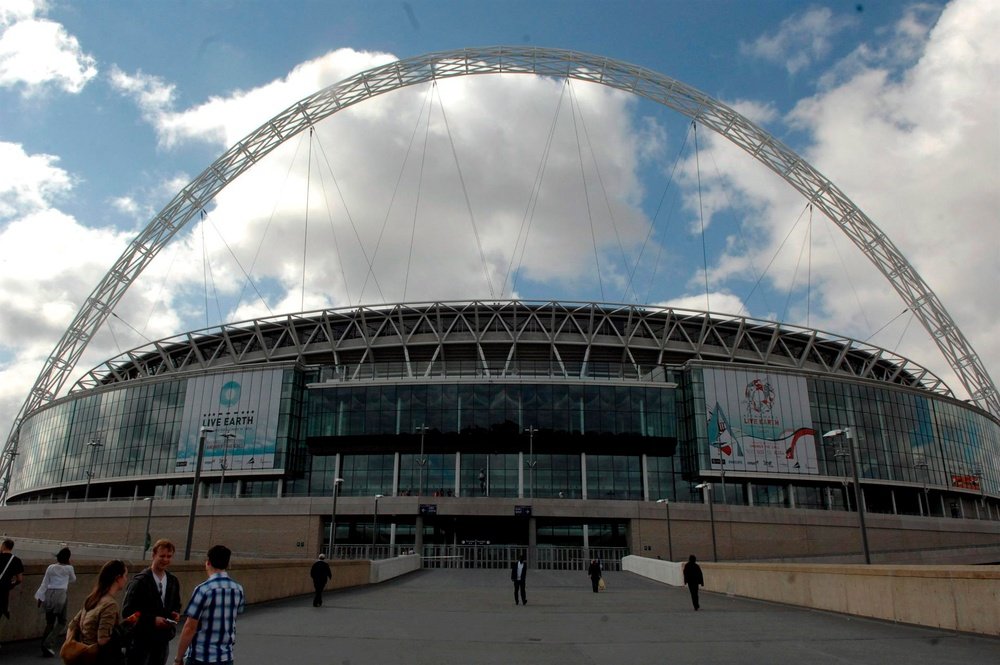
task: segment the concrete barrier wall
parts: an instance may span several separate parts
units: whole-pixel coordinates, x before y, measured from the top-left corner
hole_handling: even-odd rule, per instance
[[[989,635],[1000,635],[1000,566],[937,566],[707,563],[699,562],[705,574],[705,589],[710,591],[904,623]],[[676,575],[681,564],[630,556],[623,559],[623,569],[670,584],[680,584],[683,580]]]
[[[313,587],[309,572],[313,560],[259,561],[240,561],[234,557],[230,570],[230,575],[244,587],[248,604],[252,604],[313,593]],[[11,591],[10,600],[11,619],[0,621],[0,642],[39,638],[44,628],[44,614],[35,601],[34,594],[40,584],[47,565],[26,561],[23,583]],[[371,562],[366,560],[352,561],[330,561],[334,575],[326,589],[335,589],[367,585],[371,578]],[[78,581],[70,586],[68,606],[70,617],[82,607],[85,598],[94,586],[102,563],[73,561]],[[175,562],[169,569],[180,579],[182,606],[186,603],[194,587],[207,578],[203,562]],[[383,580],[403,573],[397,571],[389,561],[380,576]],[[146,564],[129,564],[129,574],[138,573]]]
[[[372,584],[377,584],[414,571],[421,569],[422,565],[421,556],[414,554],[397,557],[390,559],[378,560],[370,562],[370,570],[368,582]]]

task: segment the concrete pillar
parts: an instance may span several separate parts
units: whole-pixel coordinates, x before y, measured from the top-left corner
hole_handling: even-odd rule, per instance
[[[518,498],[522,498],[525,496],[524,467],[524,456],[523,452],[518,452]]]
[[[585,500],[588,498],[587,485],[587,466],[586,453],[580,453],[581,459],[581,498]],[[586,524],[584,527],[585,541],[586,539]]]
[[[890,494],[892,506],[892,514],[897,516],[898,512],[897,505],[896,501],[895,490],[890,487]]]
[[[424,522],[423,516],[418,514],[415,521],[415,544],[414,546],[416,554],[423,556]]]
[[[650,501],[650,495],[648,477],[648,463],[647,456],[645,453],[641,455],[641,480],[643,491],[643,501]]]
[[[536,518],[533,516],[528,519],[528,543],[529,547],[528,560],[528,565],[533,569],[537,569],[538,565],[537,560],[537,529]]]
[[[455,456],[455,465],[454,474],[455,476],[454,497],[460,497],[461,481],[461,452],[456,451]]]

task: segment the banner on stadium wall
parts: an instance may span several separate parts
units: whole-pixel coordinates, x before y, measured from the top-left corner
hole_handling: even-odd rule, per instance
[[[211,428],[212,432],[206,432],[202,471],[221,471],[224,465],[227,470],[274,469],[282,377],[283,370],[277,369],[264,371],[227,373],[189,379],[187,383],[176,467],[176,471],[192,471],[196,462],[199,436],[202,427]]]
[[[707,410],[709,451],[711,468],[738,471],[807,474],[819,474],[819,468],[816,451],[817,432],[812,426],[807,387],[805,378],[750,370],[728,370],[705,368],[703,372]]]

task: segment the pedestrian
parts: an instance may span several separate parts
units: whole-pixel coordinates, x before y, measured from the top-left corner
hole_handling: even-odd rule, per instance
[[[702,571],[699,565],[697,564],[695,555],[691,554],[687,562],[683,568],[683,577],[684,583],[688,586],[691,596],[693,607],[695,611],[699,610],[699,594],[698,587],[704,585],[704,579]]]
[[[313,607],[320,607],[322,604],[322,596],[324,588],[328,581],[332,578],[332,574],[330,566],[325,559],[325,555],[320,553],[316,562],[312,565],[310,573],[313,583],[315,591],[313,602]]]
[[[71,550],[65,547],[55,554],[57,562],[48,566],[35,596],[39,606],[44,609],[46,622],[41,641],[41,649],[43,657],[54,657],[57,649],[61,644],[67,624],[67,603],[68,585],[76,581],[75,569],[70,564]],[[63,628],[59,631],[54,630],[57,622]],[[51,644],[53,636],[56,638],[55,645]]]
[[[182,629],[174,662],[189,665],[201,665],[210,664],[221,665],[232,664],[234,659],[235,629],[236,616],[245,610],[245,596],[243,587],[227,574],[232,552],[224,545],[215,545],[208,550],[205,566],[208,579],[196,587],[184,612],[186,620]]]
[[[10,621],[9,602],[9,594],[11,590],[23,582],[23,574],[24,568],[21,560],[12,553],[15,544],[12,539],[6,538],[0,545],[0,617],[5,617]]]
[[[588,570],[588,575],[590,576],[592,584],[592,589],[594,593],[599,593],[599,585],[602,578],[602,571],[601,566],[596,558],[591,561]]]
[[[169,642],[175,636],[181,608],[179,579],[167,570],[171,563],[176,547],[170,540],[160,539],[153,544],[150,565],[134,576],[126,589],[123,604],[123,613],[129,615],[137,611],[141,614],[126,650],[127,665],[165,665],[169,651]]]
[[[100,570],[97,582],[92,591],[85,599],[83,609],[78,612],[70,622],[66,632],[67,640],[74,639],[87,645],[98,645],[96,665],[124,665],[124,654],[122,649],[128,627],[132,625],[138,620],[138,616],[134,614],[122,621],[116,597],[126,585],[128,581],[126,564],[120,560],[112,560],[105,563]]]
[[[514,599],[516,605],[520,602],[526,605],[526,582],[527,568],[524,555],[522,553],[512,565],[511,574],[511,579],[514,583]]]

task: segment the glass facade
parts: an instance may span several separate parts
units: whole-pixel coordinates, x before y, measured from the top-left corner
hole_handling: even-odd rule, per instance
[[[745,505],[823,509],[855,509],[845,437],[822,437],[826,431],[850,429],[868,510],[909,514],[980,515],[974,504],[1000,493],[1000,426],[984,413],[955,401],[904,388],[809,375],[795,375],[804,388],[802,400],[815,432],[816,472],[780,473],[764,469],[723,475],[712,465],[707,426],[709,410],[702,367],[693,364],[669,370],[674,382],[668,386],[593,379],[513,382],[439,382],[408,380],[379,383],[312,384],[322,370],[283,369],[281,374],[274,468],[235,467],[226,474],[226,496],[331,496],[333,478],[342,477],[342,496],[413,495],[563,498],[587,500],[701,502],[707,498],[695,485],[705,480],[719,483],[712,500]],[[11,488],[12,500],[191,495],[191,471],[177,466],[188,379],[159,380],[62,399],[24,420]],[[209,496],[219,494],[217,473],[203,476]],[[995,507],[982,516],[1000,517]]]

